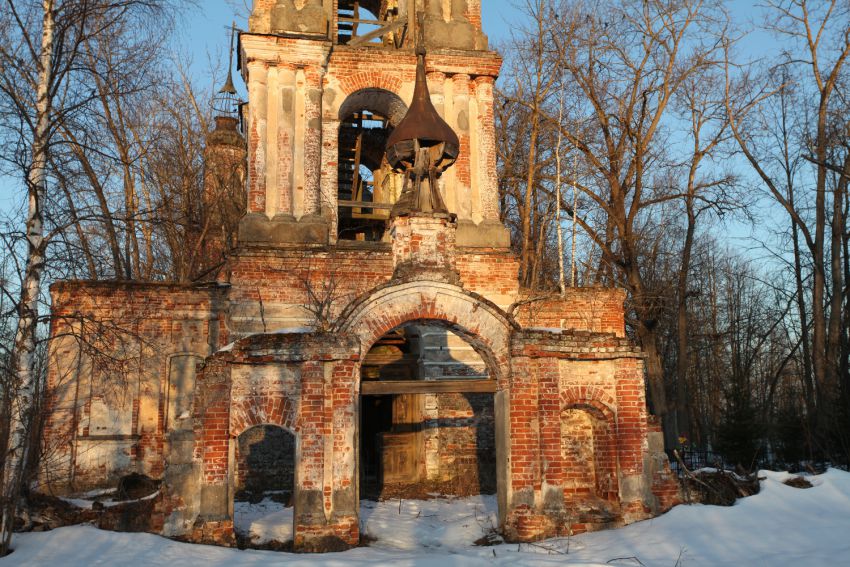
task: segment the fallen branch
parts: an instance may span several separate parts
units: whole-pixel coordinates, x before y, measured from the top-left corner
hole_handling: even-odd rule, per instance
[[[630,560],[636,562],[637,564],[645,567],[645,565],[636,557],[633,556],[629,557],[620,557],[611,559],[606,562],[606,564],[610,564],[615,561],[623,561]]]

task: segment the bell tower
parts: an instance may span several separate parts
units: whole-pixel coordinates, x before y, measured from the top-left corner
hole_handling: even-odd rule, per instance
[[[390,216],[400,197],[405,175],[386,158],[387,142],[414,102],[417,68],[416,39],[421,30],[428,57],[422,70],[435,112],[456,135],[457,149],[456,162],[435,182],[434,193],[457,220],[457,246],[464,247],[502,248],[509,246],[509,233],[500,222],[493,120],[493,85],[502,62],[498,55],[490,49],[481,28],[481,0],[256,0],[247,33],[240,35],[241,67],[250,97],[245,119],[248,148],[248,209],[239,227],[239,243],[243,246],[275,247],[353,245],[348,243],[390,242]]]

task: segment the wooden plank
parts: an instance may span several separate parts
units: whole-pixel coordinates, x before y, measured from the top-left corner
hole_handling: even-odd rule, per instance
[[[366,208],[375,209],[390,210],[393,208],[393,204],[385,203],[377,203],[361,201],[345,200],[340,199],[337,206],[351,208]]]
[[[362,138],[363,134],[362,129],[362,117],[361,119],[360,130],[357,136],[356,140],[352,182],[351,186],[355,201],[363,201],[362,188],[360,182],[360,171],[359,169],[361,157]],[[359,208],[355,207],[352,211],[353,213],[358,214],[363,211]]]
[[[396,381],[361,381],[361,395],[377,395],[423,393],[496,393],[496,381],[488,379],[484,380],[446,380],[430,381],[418,380]]]
[[[395,22],[370,32],[364,35],[353,38],[347,45],[352,46],[357,46],[365,44],[372,40],[387,34],[403,27],[408,24],[402,20],[396,20]]]
[[[380,25],[382,26],[388,23],[386,20],[377,20],[347,17],[340,16],[338,19],[339,22],[354,24],[355,23],[361,24],[376,25]]]

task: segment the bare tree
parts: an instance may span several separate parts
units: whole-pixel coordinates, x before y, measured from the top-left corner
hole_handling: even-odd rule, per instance
[[[524,97],[521,89],[503,91],[504,104],[525,108],[527,121],[533,126],[535,113],[541,115],[541,123],[556,131],[580,155],[584,172],[578,187],[587,203],[582,205],[583,214],[577,214],[570,202],[559,203],[570,213],[599,251],[601,262],[595,278],[610,285],[623,285],[630,293],[631,325],[645,353],[652,408],[663,418],[668,412],[662,355],[659,349],[659,325],[668,291],[653,287],[650,263],[669,232],[665,226],[676,204],[692,191],[691,202],[705,197],[705,190],[722,182],[697,174],[705,155],[712,155],[719,140],[715,134],[696,140],[693,155],[687,153],[685,158],[672,149],[673,132],[691,142],[694,131],[682,132],[673,110],[675,98],[716,69],[722,53],[723,13],[715,5],[697,0],[671,3],[652,0],[640,3],[617,1],[597,5],[578,1],[546,2],[545,7],[535,4],[545,22],[555,22],[557,33],[541,27],[535,11],[531,15],[532,29],[544,34],[549,50],[541,85],[557,87],[567,96],[565,120],[557,121],[557,110],[537,99],[548,90],[536,91]],[[531,128],[526,163],[529,180],[541,165],[533,146],[540,144]],[[676,181],[682,162],[693,169],[690,182],[680,186]],[[668,443],[675,439],[675,422],[665,420]],[[716,107],[711,117],[705,117],[699,128],[716,119]],[[532,40],[529,53],[539,54]],[[528,231],[528,221],[521,221],[521,230]],[[516,75],[512,82],[521,83],[522,75]]]
[[[552,2],[536,0],[525,4],[531,26],[526,30],[520,30],[510,43],[503,48],[507,55],[505,78],[497,94],[499,101],[495,111],[502,220],[511,228],[514,247],[520,259],[520,280],[529,290],[545,292],[561,285],[555,270],[560,270],[564,258],[558,258],[557,244],[562,210],[559,214],[561,186],[558,177],[570,179],[576,175],[562,167],[564,154],[574,154],[557,128],[559,115],[568,120],[570,109],[562,106],[576,103],[575,93],[566,94],[569,87],[563,84],[563,75],[558,71],[557,53],[553,48],[553,37],[561,31]]]
[[[690,125],[689,136],[692,145],[682,166],[685,179],[683,183],[684,189],[681,201],[685,215],[684,239],[681,244],[680,262],[676,269],[676,336],[675,414],[669,416],[676,421],[671,427],[675,430],[676,437],[688,437],[690,428],[688,383],[691,364],[689,358],[690,333],[688,311],[688,299],[699,293],[690,288],[691,262],[697,234],[697,221],[700,216],[711,211],[719,212],[721,216],[727,211],[739,209],[744,205],[739,195],[728,195],[736,182],[735,175],[715,166],[706,173],[705,162],[723,157],[724,147],[730,136],[726,119],[724,100],[721,94],[722,77],[720,67],[715,67],[689,78],[677,94],[675,102],[682,119]]]
[[[9,370],[5,406],[9,413],[2,417],[8,421],[1,492],[0,557],[8,552],[15,513],[24,483],[24,472],[33,451],[32,422],[39,395],[43,390],[38,355],[39,302],[48,254],[48,244],[65,230],[64,214],[45,215],[57,201],[49,186],[61,127],[93,99],[84,79],[93,71],[82,63],[85,46],[98,37],[108,37],[118,23],[138,11],[157,9],[162,3],[150,0],[105,2],[86,0],[42,0],[38,2],[15,2],[7,0],[0,21],[0,129],[6,148],[0,158],[22,174],[28,197],[24,254],[19,265],[22,275],[16,303],[16,328],[14,344],[9,355]],[[61,188],[68,179],[60,174],[55,176]]]
[[[31,448],[28,435],[31,418],[32,398],[36,388],[34,372],[39,293],[44,263],[45,247],[42,206],[46,189],[47,154],[51,135],[51,109],[58,77],[54,74],[54,62],[56,15],[53,0],[42,0],[41,42],[37,44],[31,41],[30,31],[22,26],[20,32],[30,46],[32,57],[38,61],[37,68],[35,123],[31,146],[32,162],[27,175],[28,200],[27,231],[28,246],[25,265],[25,274],[22,284],[18,306],[18,323],[9,365],[12,376],[10,382],[14,392],[8,392],[9,425],[3,474],[0,533],[0,557],[8,553],[23,475],[24,466]],[[14,13],[15,7],[9,2],[9,7]]]
[[[832,452],[836,422],[842,337],[842,313],[844,278],[841,255],[846,227],[846,204],[845,159],[840,155],[847,132],[847,92],[843,89],[850,52],[850,6],[841,1],[810,3],[806,0],[784,0],[768,3],[768,28],[794,45],[794,51],[785,54],[781,62],[783,84],[776,85],[772,69],[759,76],[747,72],[736,78],[733,67],[729,65],[726,91],[727,111],[731,119],[731,129],[742,152],[769,193],[790,218],[797,276],[797,298],[807,358],[811,359],[811,386],[807,389],[809,426],[815,429],[819,452]],[[796,115],[800,131],[789,131],[789,115]],[[811,268],[811,283],[804,284],[803,273],[808,263]],[[809,160],[813,171],[799,166],[802,159]],[[799,94],[791,99],[788,90],[798,90]],[[797,107],[790,109],[785,105],[793,101]],[[779,114],[780,120],[772,121],[770,117]]]

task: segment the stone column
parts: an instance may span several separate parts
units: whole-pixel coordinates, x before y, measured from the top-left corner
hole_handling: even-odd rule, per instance
[[[353,407],[354,373],[358,366],[353,362],[311,360],[303,364],[301,374],[301,408],[299,418],[300,438],[294,498],[294,546],[297,551],[308,552],[341,551],[357,545],[359,540],[358,507],[354,488],[355,470]],[[345,443],[351,443],[346,454]]]
[[[272,74],[269,75],[269,132],[267,208],[268,217],[278,220],[287,221],[293,219],[293,180],[297,166],[294,154],[297,143],[295,139],[297,128],[294,118],[296,97],[295,70],[285,66],[279,66],[272,81]]]
[[[324,244],[328,242],[328,218],[321,218],[322,140],[322,107],[323,73],[330,47],[327,41],[312,41],[301,38],[273,38],[250,35],[243,38],[242,46],[245,51],[249,69],[271,66],[269,72],[250,74],[248,78],[253,119],[249,127],[249,171],[251,178],[249,197],[249,213],[240,221],[239,240],[243,243],[262,243],[274,245],[290,243],[307,243]],[[297,13],[307,12],[308,5]],[[320,3],[315,8],[325,10]]]
[[[651,497],[651,483],[643,475],[644,444],[647,438],[648,429],[643,376],[643,360],[635,359],[618,359],[618,368],[615,373],[617,413],[616,417],[617,451],[619,474],[620,498],[623,516],[627,523],[648,517],[646,500]]]
[[[541,465],[541,481],[540,496],[544,510],[549,514],[564,513],[563,471],[564,463],[561,446],[561,420],[560,363],[557,357],[537,358],[538,374],[538,401]]]
[[[268,126],[267,121],[267,65],[261,61],[249,61],[247,65],[249,81],[249,97],[250,101],[248,119],[248,213],[266,213],[266,134]]]
[[[503,530],[507,541],[532,541],[540,539],[553,531],[550,519],[540,511],[542,502],[541,493],[542,482],[541,473],[541,417],[539,411],[540,392],[538,388],[540,375],[538,360],[525,356],[514,356],[511,362],[510,419],[510,447],[511,463],[510,496]]]
[[[451,102],[447,100],[445,92],[446,81],[446,77],[444,73],[437,71],[427,72],[427,82],[432,103],[440,116],[451,126],[453,126],[446,107],[451,107]],[[452,200],[448,196],[454,189],[450,188],[451,182],[450,173],[453,167],[448,170],[449,177],[444,174],[437,182],[437,188],[450,211],[453,211]]]
[[[166,498],[178,498],[191,505],[190,509],[179,512],[185,516],[183,522],[188,527],[192,517],[188,513],[197,505],[197,517],[191,525],[192,529],[185,537],[190,541],[198,543],[210,543],[229,545],[235,543],[231,513],[232,495],[229,484],[230,453],[230,396],[231,390],[230,369],[226,355],[209,359],[197,377],[194,413],[194,460],[198,471],[197,484],[193,486],[193,475],[188,469],[179,474],[174,471],[169,472],[170,486],[166,486]]]
[[[465,74],[455,74],[451,80],[453,100],[452,125],[459,138],[460,146],[460,152],[457,162],[448,171],[454,175],[454,184],[455,208],[460,222],[469,222],[472,218],[471,158],[470,115],[470,76]]]
[[[319,66],[309,66],[304,71],[304,148],[303,152],[304,160],[304,192],[303,215],[309,218],[320,216],[321,210],[322,140],[322,126],[321,122],[322,108],[322,91],[323,69]]]
[[[471,204],[467,215],[462,202],[459,211],[458,246],[492,248],[506,248],[510,246],[510,234],[507,228],[500,223],[498,184],[496,165],[495,132],[493,112],[493,76],[478,76],[471,82],[472,90],[468,97],[469,147],[469,187],[467,200]],[[459,131],[461,142],[464,134]]]
[[[320,198],[321,216],[330,223],[329,232],[329,239],[331,243],[335,243],[337,234],[338,180],[338,144],[340,121],[325,115],[322,121],[321,167]]]
[[[306,85],[304,68],[298,67],[294,75],[294,95],[292,115],[289,123],[292,127],[292,163],[293,167],[292,180],[292,213],[298,219],[304,214],[305,192],[305,168],[309,167],[305,156],[306,128]]]
[[[495,132],[493,104],[493,77],[487,76],[480,76],[475,78],[475,95],[478,109],[477,132],[478,143],[477,148],[478,170],[481,176],[479,180],[480,212],[484,220],[499,222],[498,180],[496,165]]]

